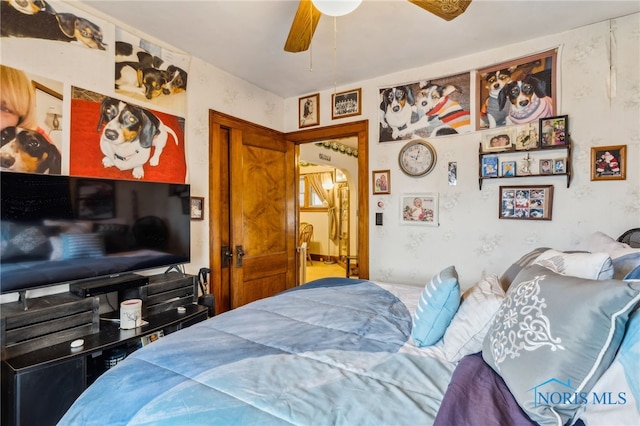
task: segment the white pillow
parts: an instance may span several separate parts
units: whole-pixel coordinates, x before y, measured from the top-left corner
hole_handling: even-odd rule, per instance
[[[443,338],[443,349],[447,358],[451,362],[457,362],[465,356],[482,351],[483,340],[488,331],[494,315],[498,310],[505,297],[505,293],[501,286],[497,275],[492,274],[485,277],[464,293],[463,301],[446,331]]]
[[[567,253],[551,249],[544,252],[537,257],[533,264],[541,265],[561,275],[577,277],[578,278],[600,280],[612,279],[614,273],[612,261],[608,253],[603,252],[595,253]]]

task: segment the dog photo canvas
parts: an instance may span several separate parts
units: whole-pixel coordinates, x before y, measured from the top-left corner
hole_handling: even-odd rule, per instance
[[[106,31],[110,24],[74,7],[70,6],[67,2],[51,1],[10,1],[2,0],[0,4],[0,35],[3,37],[12,38],[25,46],[24,52],[28,52],[29,41],[38,40],[40,43],[45,40],[57,43],[65,43],[74,48],[78,46],[87,48],[97,51],[106,51],[108,46]]]
[[[70,147],[70,174],[84,176],[177,183],[185,183],[187,171],[184,144],[184,118],[144,108],[122,99],[109,97],[73,86],[71,106]]]
[[[556,109],[556,94],[557,50],[552,50],[478,70],[476,80],[476,129],[478,130],[530,123],[538,123],[539,119],[555,115]]]
[[[472,130],[470,114],[470,72],[457,75],[397,85],[379,89],[379,142],[384,142],[451,135],[466,133]]]
[[[62,129],[64,120],[63,113],[63,86],[62,82],[26,72],[21,69],[0,64],[2,71],[1,94],[3,111],[2,144],[0,148],[0,169],[4,170],[27,173],[62,174]],[[31,104],[31,99],[35,99],[34,105]]]
[[[131,34],[120,28],[116,28],[115,35],[114,84],[116,94],[126,96],[137,102],[147,103],[165,108],[180,114],[186,114],[186,98],[190,56],[172,51]]]

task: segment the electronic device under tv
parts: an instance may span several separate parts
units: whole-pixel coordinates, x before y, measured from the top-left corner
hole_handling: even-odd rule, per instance
[[[154,182],[6,172],[0,172],[0,293],[20,292],[23,299],[27,290],[54,285],[69,284],[71,289],[91,288],[97,279],[103,287],[107,279],[112,278],[112,285],[141,282],[134,272],[179,265],[190,262],[190,185]]]

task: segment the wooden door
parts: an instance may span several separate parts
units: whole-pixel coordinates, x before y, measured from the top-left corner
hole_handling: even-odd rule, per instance
[[[211,126],[212,142],[209,154],[219,157],[221,161],[211,161],[210,182],[211,215],[210,238],[213,292],[216,296],[216,312],[222,312],[277,293],[295,286],[296,246],[295,233],[295,145],[284,140],[284,134],[216,112],[211,112]],[[223,246],[228,246],[232,254],[230,265],[223,269]],[[220,197],[228,197],[229,202],[223,201]]]

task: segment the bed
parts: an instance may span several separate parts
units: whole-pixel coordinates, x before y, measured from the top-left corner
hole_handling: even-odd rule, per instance
[[[500,275],[488,274],[461,294],[455,266],[448,266],[422,285],[402,285],[343,278],[322,279],[252,303],[167,336],[139,350],[97,379],[78,399],[59,423],[63,425],[174,424],[425,425],[443,425],[622,424],[640,424],[640,381],[638,377],[640,353],[640,281],[640,250],[598,232],[585,241],[585,251],[565,252],[542,247],[524,255]]]

